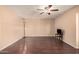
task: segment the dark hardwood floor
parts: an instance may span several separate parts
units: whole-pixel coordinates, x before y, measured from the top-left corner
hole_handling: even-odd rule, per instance
[[[24,38],[20,40],[8,47],[3,50],[1,50],[5,53],[6,52],[10,54],[75,54],[79,53],[79,50],[78,50],[74,48],[62,41],[54,38],[55,37],[27,37],[25,38]]]

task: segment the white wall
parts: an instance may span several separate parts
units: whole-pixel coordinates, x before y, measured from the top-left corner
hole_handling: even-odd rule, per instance
[[[24,24],[20,23],[23,21],[19,20],[19,19],[16,14],[15,12],[4,6],[0,6],[0,50],[10,45],[16,41],[22,38],[23,34],[22,29],[23,31],[22,25]]]
[[[77,7],[76,18],[76,48],[78,48],[79,50],[79,7]]]
[[[48,18],[44,18],[34,17],[36,18],[33,17],[31,18],[27,18],[26,21],[26,36],[52,36],[54,33],[54,22],[53,24],[54,21],[52,19]],[[51,29],[52,26],[53,29]]]
[[[71,9],[66,12],[56,19],[55,20],[55,31],[58,27],[59,28],[64,30],[64,36],[63,41],[76,48],[76,13],[79,9],[79,6],[76,7]]]
[[[78,39],[78,50],[79,48],[79,11],[78,13],[78,29],[77,33],[78,31],[78,37],[77,35]]]
[[[79,13],[77,11],[76,16],[76,48],[78,48],[79,50]]]

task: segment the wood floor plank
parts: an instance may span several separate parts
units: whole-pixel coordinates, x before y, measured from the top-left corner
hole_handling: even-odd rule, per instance
[[[20,40],[8,47],[1,51],[7,51],[11,54],[24,54],[22,53],[27,54],[74,54],[79,53],[79,50],[76,49],[62,41],[54,38],[55,37],[28,37],[24,38]]]

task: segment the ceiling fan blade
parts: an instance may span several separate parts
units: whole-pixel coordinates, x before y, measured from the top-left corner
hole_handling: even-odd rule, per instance
[[[42,9],[38,9],[36,10],[43,11],[43,9]]]
[[[48,8],[51,8],[52,6],[53,5],[48,5]]]
[[[48,10],[48,7],[43,8],[47,10]]]
[[[40,15],[44,13],[45,12],[41,12]]]
[[[53,5],[48,5],[48,6],[43,9],[46,9],[47,10],[51,8],[52,6]]]
[[[59,9],[51,9],[53,10],[49,10],[52,11],[59,11]]]

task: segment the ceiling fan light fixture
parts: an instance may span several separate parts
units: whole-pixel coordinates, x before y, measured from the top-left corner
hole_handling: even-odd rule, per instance
[[[49,15],[50,15],[50,13],[46,13]]]

